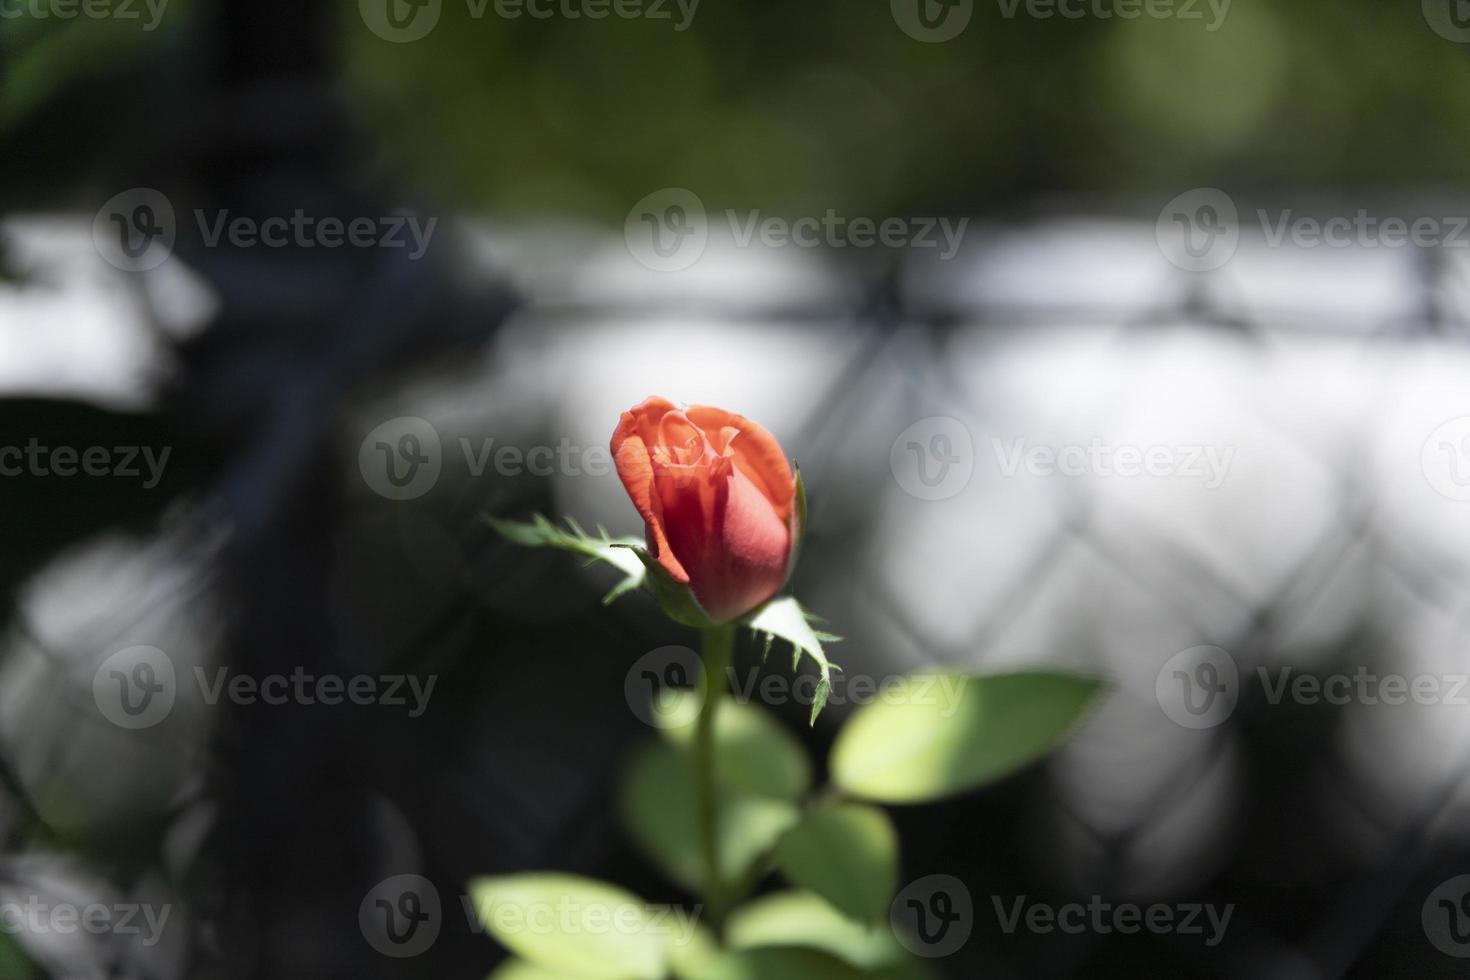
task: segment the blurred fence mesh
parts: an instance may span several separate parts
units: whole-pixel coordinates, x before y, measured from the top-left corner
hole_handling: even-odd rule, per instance
[[[401,664],[448,677],[449,717],[389,725],[399,769],[382,779],[422,800],[394,799],[395,870],[424,869],[448,893],[482,865],[615,864],[609,774],[639,730],[621,696],[623,654],[679,640],[641,605],[598,610],[602,581],[559,559],[513,551],[489,537],[479,515],[542,508],[621,531],[637,530],[614,474],[562,467],[546,477],[473,469],[487,447],[565,446],[585,463],[622,409],[651,393],[727,406],[762,420],[800,462],[815,508],[798,590],[846,638],[838,658],[848,673],[881,677],[923,666],[1059,664],[1106,675],[1116,687],[1105,707],[1051,763],[992,794],[902,816],[904,829],[922,831],[905,873],[954,872],[974,896],[974,938],[941,968],[962,977],[1093,977],[1138,972],[1207,977],[1454,976],[1463,968],[1429,941],[1427,899],[1440,883],[1470,869],[1470,703],[1306,705],[1270,694],[1280,677],[1358,672],[1451,679],[1468,673],[1470,504],[1457,497],[1469,446],[1454,421],[1470,416],[1470,264],[1453,249],[1275,249],[1249,236],[1224,268],[1199,275],[1169,265],[1149,224],[1097,217],[975,227],[955,259],[738,248],[720,240],[690,273],[666,276],[640,268],[620,242],[579,227],[462,228],[483,270],[511,274],[527,302],[473,362],[331,405],[344,518],[331,546],[330,608],[300,611],[328,622],[342,664],[366,670]],[[213,524],[175,515],[185,525],[139,543],[97,542],[50,565],[25,593],[4,666],[5,767],[41,822],[12,818],[7,861],[96,837],[124,815],[161,854],[124,877],[184,889],[183,815],[210,800],[209,713],[197,704],[153,733],[114,731],[97,718],[90,687],[101,658],[135,642],[186,652],[179,666],[210,661],[212,609],[231,597],[206,571]],[[8,388],[145,403],[150,364],[167,364],[173,339],[155,326],[208,318],[208,290],[180,284],[156,317],[111,301],[134,286],[100,274],[81,224],[32,220],[8,228],[25,280],[0,287],[0,343],[35,360]],[[1005,934],[996,909],[1019,894],[1039,900],[1233,905],[1228,930],[1214,947],[1191,935]],[[359,473],[358,446],[375,426],[404,415],[426,419],[439,436],[444,475],[419,501],[384,501]],[[1221,725],[1185,728],[1161,708],[1160,676],[1173,657],[1202,645],[1224,649],[1240,671],[1239,705]],[[1014,460],[1091,445],[1170,449],[1177,469],[1167,475],[1037,472]],[[190,957],[129,954],[137,976],[195,976],[210,944],[192,934]],[[941,431],[947,458],[968,475],[952,493],[930,493],[915,471]],[[51,954],[85,972],[123,954],[91,950]],[[63,337],[48,354],[27,343],[43,323]],[[823,743],[849,706],[839,699],[817,735]]]

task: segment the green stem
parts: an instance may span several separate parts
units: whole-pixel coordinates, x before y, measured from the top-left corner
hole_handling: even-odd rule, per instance
[[[703,704],[696,724],[694,770],[697,814],[706,871],[706,896],[709,919],[717,935],[722,935],[726,896],[719,855],[718,814],[715,767],[715,723],[725,688],[725,677],[732,658],[735,628],[730,625],[718,625],[702,631],[703,653]]]

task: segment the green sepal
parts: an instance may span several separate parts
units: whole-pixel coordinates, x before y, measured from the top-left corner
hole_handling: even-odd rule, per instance
[[[671,575],[642,545],[634,543],[622,543],[614,547],[631,551],[641,563],[645,571],[644,581],[667,616],[677,622],[702,630],[717,625],[703,609],[689,586],[678,582]]]
[[[605,529],[599,527],[597,536],[590,535],[572,518],[566,518],[567,530],[558,527],[541,514],[535,514],[530,522],[505,521],[483,514],[485,522],[511,543],[526,547],[548,547],[584,555],[592,560],[608,563],[625,575],[602,599],[604,606],[644,585],[647,576],[643,563],[627,552],[626,548],[642,546],[637,538],[612,538]]]
[[[794,504],[791,516],[788,520],[788,527],[790,543],[785,582],[789,583],[793,575],[798,562],[801,546],[807,525],[807,499],[802,475],[799,466],[795,466],[795,483]]]
[[[831,671],[842,669],[830,663],[822,646],[822,642],[838,642],[840,638],[828,632],[813,629],[810,621],[819,619],[806,612],[794,597],[786,596],[770,600],[741,622],[763,638],[763,661],[768,654],[775,639],[785,640],[793,649],[793,672],[798,668],[803,653],[815,662],[820,675],[813,701],[809,724],[813,725],[826,704],[831,692]]]

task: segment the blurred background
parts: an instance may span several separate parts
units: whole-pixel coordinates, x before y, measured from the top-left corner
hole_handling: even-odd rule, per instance
[[[74,930],[0,921],[0,978],[485,977],[504,955],[460,909],[469,878],[545,867],[608,878],[656,902],[690,899],[641,860],[618,819],[618,770],[651,731],[624,690],[630,666],[653,650],[695,642],[640,595],[603,607],[613,574],[562,554],[510,548],[481,518],[570,515],[621,535],[641,530],[605,454],[618,413],[651,394],[730,408],[767,425],[802,467],[813,511],[795,591],[846,640],[833,653],[848,673],[881,679],[928,666],[1062,665],[1110,678],[1112,695],[1062,752],[995,787],[943,805],[900,808],[905,884],[950,874],[971,899],[963,943],[931,962],[941,977],[1456,977],[1470,954],[1470,562],[1470,9],[1459,0],[1399,4],[1316,0],[811,0],[801,3],[551,0],[0,0],[0,831],[0,907],[138,909],[138,929]],[[1016,898],[1053,907],[1097,901],[1232,910],[1224,932],[1006,929]],[[296,675],[403,679],[398,704],[246,703],[211,684]],[[438,897],[428,942],[396,948],[369,925],[379,888],[408,874]],[[821,758],[853,702],[839,695],[811,733],[800,702],[768,705]]]

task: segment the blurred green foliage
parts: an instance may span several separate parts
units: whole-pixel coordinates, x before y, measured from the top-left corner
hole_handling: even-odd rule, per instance
[[[685,31],[673,0],[670,19],[500,17],[494,0],[445,0],[438,24],[423,40],[393,44],[367,29],[357,0],[339,0],[338,34],[347,93],[362,124],[377,137],[381,163],[438,199],[509,214],[567,214],[621,221],[631,203],[661,186],[688,186],[715,207],[762,208],[774,214],[1000,212],[1047,195],[1153,192],[1203,185],[1333,188],[1452,185],[1470,177],[1470,45],[1454,43],[1430,28],[1420,4],[1322,0],[1236,0],[1217,24],[1206,0],[1193,7],[1200,19],[1101,16],[1127,0],[1088,0],[1087,16],[1037,18],[1003,0],[976,0],[969,28],[948,43],[921,43],[899,29],[887,1],[807,0],[802,3],[701,1]],[[0,23],[0,133],[53,108],[56,93],[93,82],[102,94],[126,66],[184,58],[176,36],[195,27],[200,3],[172,0],[157,31],[124,20],[5,20]],[[153,97],[143,88],[126,93],[135,112],[144,116]],[[96,140],[71,152],[106,154],[112,147]],[[151,76],[159,100],[173,95]]]
[[[621,221],[631,203],[660,186],[687,186],[713,205],[805,214],[833,208],[871,213],[1004,211],[1029,198],[1058,193],[1126,193],[1200,185],[1341,186],[1454,182],[1469,176],[1470,50],[1431,31],[1417,3],[1262,0],[1232,3],[1215,32],[1204,0],[1195,7],[1204,19],[1037,18],[1005,15],[1001,0],[977,0],[967,31],[947,43],[922,43],[899,30],[886,2],[702,3],[685,33],[666,21],[532,19],[470,18],[463,0],[446,0],[440,25],[423,41],[393,45],[357,28],[356,2],[345,7],[344,35],[352,90],[393,160],[448,196],[505,211],[566,211]]]

